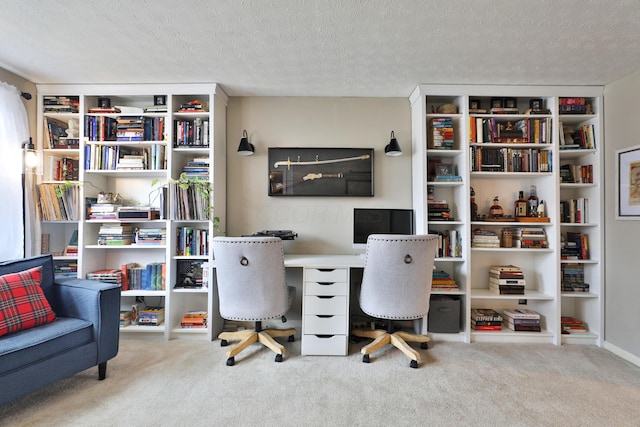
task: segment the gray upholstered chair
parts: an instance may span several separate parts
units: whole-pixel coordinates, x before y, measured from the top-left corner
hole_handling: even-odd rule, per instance
[[[409,346],[407,342],[421,343],[421,347],[426,349],[430,338],[426,335],[394,330],[393,320],[416,320],[424,317],[428,314],[434,261],[438,243],[438,236],[426,235],[397,235],[375,234],[368,237],[364,270],[360,293],[360,307],[367,314],[377,319],[385,319],[387,326],[386,330],[378,329],[374,330],[354,329],[351,334],[360,337],[371,338],[375,340],[362,348],[363,362],[369,363],[371,354],[389,343],[398,348],[411,359],[410,366],[417,369],[420,358],[419,352]]]
[[[227,351],[227,365],[232,366],[235,362],[235,356],[248,346],[257,341],[269,348],[276,353],[275,362],[281,362],[285,351],[284,346],[274,340],[274,337],[288,336],[290,342],[294,341],[295,329],[262,329],[262,321],[270,319],[281,319],[286,322],[285,314],[295,297],[295,288],[286,285],[282,239],[274,237],[226,237],[218,236],[213,239],[213,252],[215,260],[216,276],[221,317],[228,320],[255,322],[255,330],[242,330],[235,332],[223,332],[218,336],[222,346],[227,346],[229,341],[241,341]]]

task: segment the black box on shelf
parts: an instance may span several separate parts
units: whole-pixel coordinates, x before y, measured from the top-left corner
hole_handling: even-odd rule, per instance
[[[432,295],[430,301],[430,307],[428,315],[428,332],[439,333],[458,333],[460,330],[460,299],[458,296],[438,295]]]

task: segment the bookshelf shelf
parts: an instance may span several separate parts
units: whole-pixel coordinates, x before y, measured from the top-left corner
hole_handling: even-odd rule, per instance
[[[174,290],[180,258],[176,256],[177,227],[192,224],[214,236],[215,231],[213,221],[178,221],[171,219],[172,207],[177,206],[178,194],[158,193],[157,189],[178,178],[183,169],[196,157],[209,159],[208,181],[211,187],[211,206],[225,206],[226,194],[226,113],[227,95],[216,84],[199,84],[38,85],[38,122],[37,145],[45,160],[45,173],[40,182],[55,185],[69,181],[76,182],[78,218],[72,221],[40,221],[50,251],[62,252],[73,230],[78,230],[78,256],[69,260],[77,261],[77,277],[85,277],[89,273],[102,269],[134,271],[139,275],[142,268],[155,275],[164,273],[164,284],[155,281],[155,287],[165,286],[163,290],[124,289],[121,294],[121,307],[130,307],[134,304],[165,307],[165,322],[158,326],[127,326],[120,329],[122,333],[148,333],[168,339],[186,334],[179,327],[183,312],[194,310],[214,312],[213,288]],[[125,207],[152,207],[163,211],[159,219],[151,220],[142,218],[115,220],[88,219],[86,208],[96,201],[98,193],[119,194]],[[139,240],[142,230],[148,229],[144,237],[147,241],[165,239],[162,244],[98,245],[98,234],[103,240],[108,230],[119,225],[133,226]],[[54,180],[58,158],[73,158],[77,179]],[[221,322],[216,319],[195,335],[212,340],[222,328]],[[206,107],[199,111],[180,111],[184,104],[199,100]],[[65,129],[78,136],[77,140],[59,139]],[[224,227],[224,209],[212,212]],[[203,261],[212,261],[212,255],[197,257]],[[108,107],[121,110],[112,112],[102,103],[106,98]],[[53,139],[49,129],[59,132]],[[73,148],[57,148],[65,143]],[[124,243],[130,237],[122,235]],[[155,106],[156,101],[167,105]],[[62,113],[63,108],[74,111]]]
[[[487,288],[471,288],[471,299],[509,300],[518,300],[522,299],[533,300],[554,300],[556,296],[546,294],[538,291],[525,289],[524,295],[500,295],[492,292]]]
[[[463,241],[462,257],[449,268],[462,292],[463,331],[456,338],[465,341],[554,343],[577,342],[602,346],[603,316],[602,222],[603,210],[601,151],[603,144],[603,88],[588,86],[529,86],[419,85],[410,96],[412,120],[412,194],[419,232],[437,231],[444,227],[428,217],[427,196],[435,192],[435,199],[444,199],[455,207],[456,224],[449,227],[457,230]],[[470,326],[470,308],[492,308],[497,310],[514,307],[527,308],[538,312],[546,330],[541,333],[473,331]],[[487,277],[489,265],[508,265],[521,266],[527,285],[537,290],[525,290],[525,295],[500,295],[492,292],[478,279]],[[505,215],[514,216],[514,203],[522,190],[527,198],[533,185],[539,201],[544,200],[546,222],[528,221],[481,221],[488,217],[496,195]],[[527,248],[505,247],[501,236],[519,228],[537,228],[545,231],[546,248]],[[588,237],[589,260],[561,260],[565,236],[568,231],[582,233]],[[560,291],[564,270],[574,264],[584,267],[584,282],[590,284],[590,292],[578,292],[574,295]],[[454,163],[462,180],[447,188],[438,182],[428,182],[429,164]],[[575,316],[585,321],[593,333],[588,339],[566,339],[561,330],[560,316]],[[434,118],[450,119],[453,129],[451,150],[434,150],[430,145],[435,138]],[[501,247],[471,247],[475,229],[487,230],[484,235],[497,234]],[[567,201],[575,203],[580,212],[560,213]],[[581,171],[581,182],[566,182],[568,167],[573,177]],[[478,217],[471,217],[470,195],[472,190]],[[476,245],[492,246],[490,237],[476,239]],[[435,114],[439,107],[446,108],[456,114]],[[544,113],[525,114],[539,104]],[[590,114],[559,114],[569,110]],[[567,222],[567,217],[581,222]],[[522,307],[518,300],[527,300]],[[571,103],[583,103],[577,108]]]

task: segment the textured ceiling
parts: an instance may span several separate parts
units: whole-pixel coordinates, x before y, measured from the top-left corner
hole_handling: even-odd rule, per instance
[[[623,0],[321,0],[0,0],[0,66],[36,83],[139,83],[218,82],[230,96],[359,96],[406,97],[417,84],[488,84],[603,85],[640,69],[640,0]]]

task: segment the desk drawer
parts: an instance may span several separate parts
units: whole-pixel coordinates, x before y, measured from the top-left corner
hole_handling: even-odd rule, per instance
[[[304,315],[303,334],[315,334],[324,335],[347,334],[348,326],[345,315],[320,316],[316,315]]]
[[[303,298],[304,308],[304,315],[345,315],[348,313],[347,300],[347,296],[329,296],[331,297],[307,295]]]
[[[326,295],[330,296],[341,295],[347,295],[348,291],[348,287],[346,282],[305,282],[305,295]]]
[[[329,269],[325,269],[307,268],[305,271],[305,282],[347,282],[348,276],[348,269],[344,268]]]
[[[301,345],[301,354],[306,355],[333,355],[346,356],[348,353],[348,335],[342,335],[320,336],[316,335],[303,335]]]

